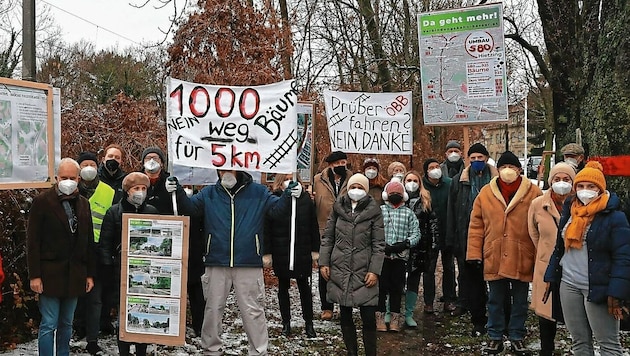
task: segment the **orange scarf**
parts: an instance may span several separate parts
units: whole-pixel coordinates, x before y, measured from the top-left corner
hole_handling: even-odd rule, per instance
[[[605,192],[597,197],[587,205],[583,205],[576,197],[571,206],[571,221],[567,227],[565,232],[564,241],[566,251],[570,248],[581,249],[583,245],[583,241],[586,229],[591,223],[597,213],[605,209],[607,205],[609,197],[608,193]]]

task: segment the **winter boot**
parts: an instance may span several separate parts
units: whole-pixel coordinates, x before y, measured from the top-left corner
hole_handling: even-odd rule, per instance
[[[313,322],[311,321],[306,321],[305,324],[305,332],[308,338],[316,338],[317,336],[317,335],[313,326]]]
[[[289,337],[291,334],[291,327],[290,322],[286,322],[288,323],[283,323],[283,325],[282,329],[281,334],[287,337]]]
[[[407,291],[405,294],[405,323],[407,327],[415,328],[417,325],[416,321],[413,318],[413,313],[416,305],[418,294],[414,292]]]
[[[375,313],[376,321],[376,330],[380,332],[386,332],[387,330],[387,326],[384,319],[384,312],[377,312]]]
[[[392,312],[391,321],[389,326],[389,330],[393,332],[399,332],[400,330],[401,316],[401,314],[399,313]]]
[[[354,326],[342,326],[342,334],[343,338],[347,351],[347,356],[354,356],[358,355],[358,351],[357,338],[356,330]]]
[[[363,329],[362,333],[363,337],[363,341],[365,350],[365,355],[368,356],[376,356],[377,354],[377,338],[376,331]]]

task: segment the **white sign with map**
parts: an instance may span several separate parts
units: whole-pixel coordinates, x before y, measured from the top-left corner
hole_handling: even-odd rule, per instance
[[[424,124],[431,125],[469,124],[507,122],[508,114],[502,9],[501,3],[451,10],[422,13],[419,18],[419,37]]]

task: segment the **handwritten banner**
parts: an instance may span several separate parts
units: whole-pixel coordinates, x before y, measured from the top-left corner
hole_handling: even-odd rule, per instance
[[[412,104],[411,92],[392,93],[337,92],[325,90],[324,97],[328,128],[331,142],[331,150],[337,150],[349,153],[384,154],[412,154],[412,116],[411,112]]]
[[[253,171],[279,173],[294,172],[297,164],[297,114],[296,109],[298,92],[294,81],[285,81],[269,85],[247,87],[204,85],[168,78],[167,83],[168,96],[166,121],[167,125],[169,159],[173,161],[174,169],[176,165],[182,166],[244,171]]]

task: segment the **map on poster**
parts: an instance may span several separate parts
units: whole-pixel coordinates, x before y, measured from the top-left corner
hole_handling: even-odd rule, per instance
[[[425,125],[439,125],[505,122],[508,117],[507,92],[507,83],[502,15],[502,4],[495,4],[458,9],[423,13],[419,17],[419,44],[420,48],[423,116]]]
[[[51,180],[50,174],[54,160],[50,155],[50,150],[53,140],[49,132],[52,127],[52,106],[49,106],[49,95],[52,96],[52,87],[43,89],[41,84],[4,79],[0,84],[0,127],[0,183],[20,183],[37,182],[44,183]],[[12,85],[8,83],[14,83],[19,85]],[[20,86],[22,84],[30,86]]]

